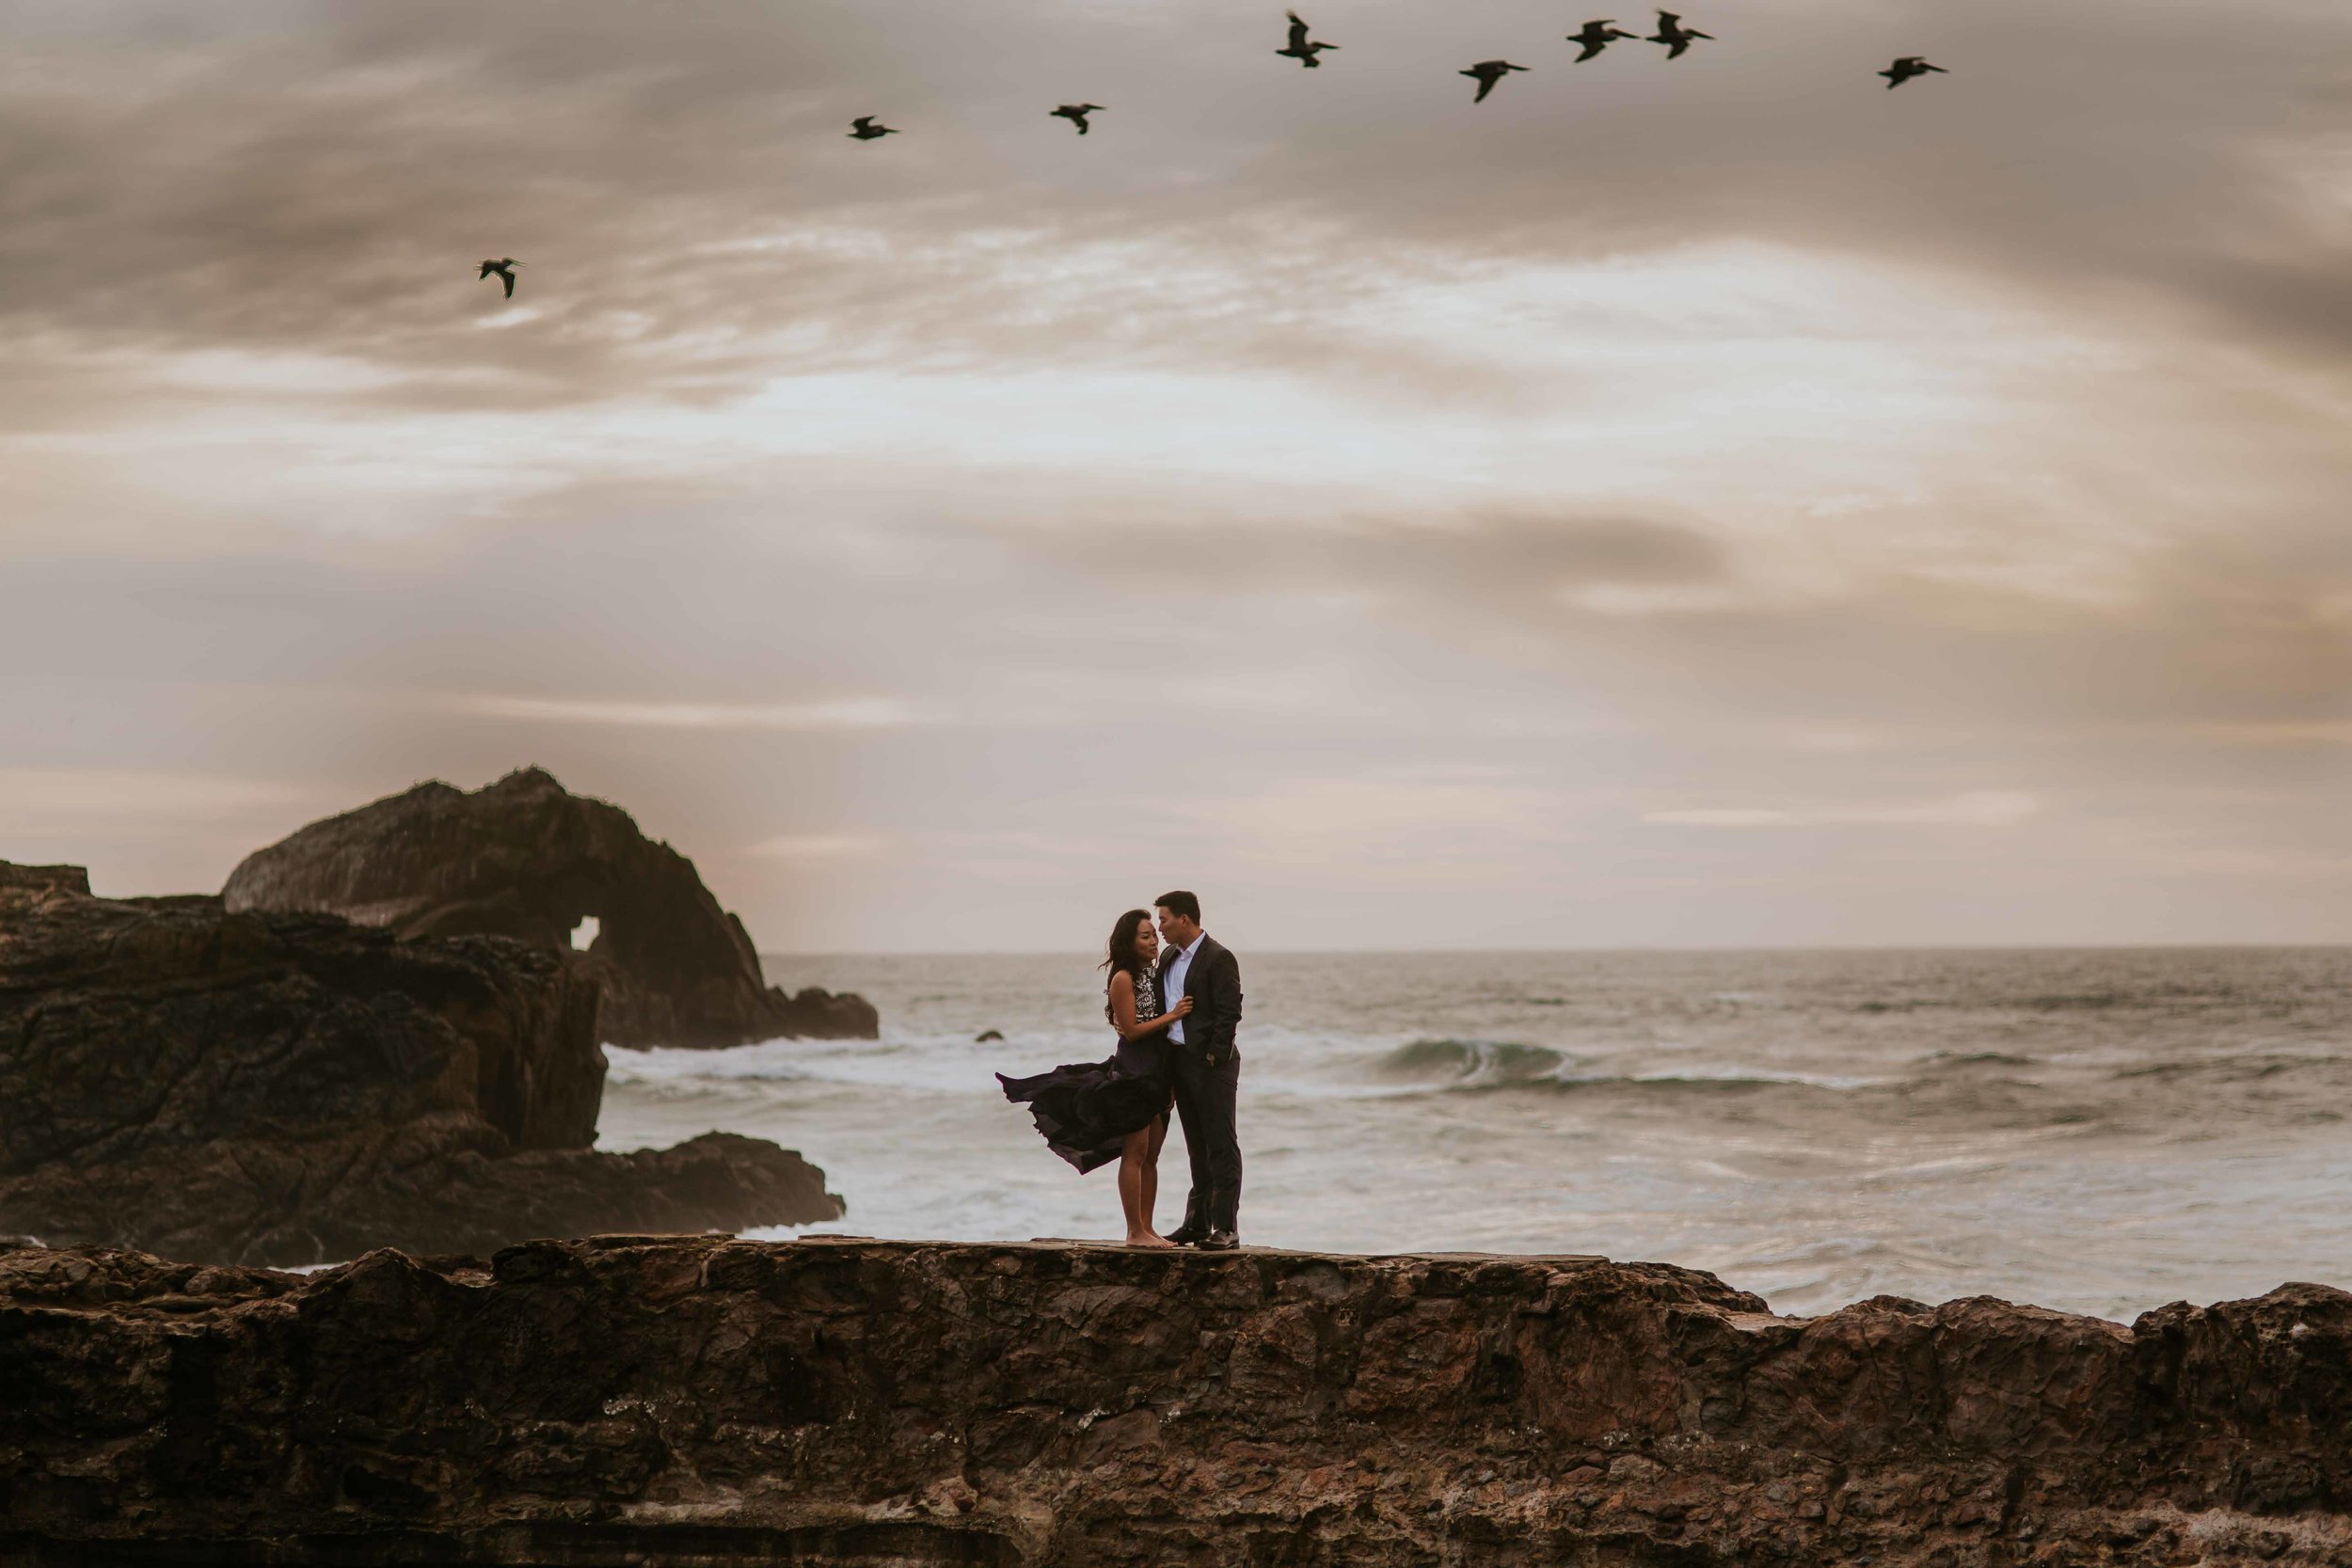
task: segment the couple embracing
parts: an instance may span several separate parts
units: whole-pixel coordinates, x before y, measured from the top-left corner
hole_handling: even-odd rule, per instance
[[[1154,911],[1131,910],[1120,916],[1108,940],[1105,1013],[1120,1037],[1116,1054],[1104,1062],[1060,1066],[1043,1074],[1018,1079],[998,1075],[1008,1101],[1028,1104],[1039,1131],[1054,1151],[1083,1174],[1116,1160],[1127,1245],[1192,1245],[1212,1251],[1235,1248],[1242,1164],[1235,1123],[1239,1061],[1234,1038],[1243,1006],[1237,959],[1201,927],[1199,899],[1187,891],[1161,895]],[[1183,1225],[1164,1238],[1153,1229],[1158,1159],[1172,1105],[1182,1126],[1189,1157],[1191,1184]]]

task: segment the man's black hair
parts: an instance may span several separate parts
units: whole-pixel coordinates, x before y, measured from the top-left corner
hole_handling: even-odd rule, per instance
[[[1155,901],[1155,905],[1197,924],[1200,923],[1200,908],[1197,896],[1189,891],[1179,890],[1162,894]]]

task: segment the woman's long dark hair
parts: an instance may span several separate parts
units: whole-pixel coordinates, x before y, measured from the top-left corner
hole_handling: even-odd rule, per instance
[[[1140,986],[1142,963],[1138,951],[1137,924],[1153,918],[1151,910],[1132,909],[1118,918],[1108,940],[1105,958],[1101,966],[1114,975],[1120,973],[1130,974]],[[1107,997],[1106,980],[1105,1016],[1117,1022]]]

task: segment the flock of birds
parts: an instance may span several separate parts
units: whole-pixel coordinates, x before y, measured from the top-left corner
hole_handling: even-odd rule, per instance
[[[1669,60],[1680,57],[1696,40],[1712,40],[1713,35],[1685,25],[1677,13],[1659,9],[1656,32],[1646,37],[1618,28],[1613,18],[1588,21],[1566,40],[1581,46],[1573,63],[1590,61],[1616,41],[1645,41],[1664,46]],[[1311,26],[1295,11],[1288,11],[1287,41],[1275,55],[1297,60],[1304,69],[1320,68],[1319,54],[1339,49],[1338,45],[1311,39]],[[1484,102],[1506,74],[1532,69],[1502,59],[1484,60],[1457,72],[1478,83],[1472,103]],[[1915,78],[1946,71],[1917,55],[1905,55],[1876,74],[1885,78],[1890,90]],[[1104,111],[1104,105],[1085,103],[1058,104],[1048,115],[1070,121],[1081,136],[1089,133],[1089,115]],[[512,299],[516,286],[515,268],[522,264],[512,258],[482,261],[479,277],[485,280],[495,276],[502,280],[505,297]],[[868,114],[853,119],[849,138],[868,141],[902,133]]]

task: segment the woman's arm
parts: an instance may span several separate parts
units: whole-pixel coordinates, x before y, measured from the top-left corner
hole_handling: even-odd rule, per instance
[[[1139,1022],[1136,1014],[1134,976],[1123,970],[1114,974],[1110,982],[1110,995],[1114,1025],[1123,1039],[1136,1039],[1166,1029],[1174,1022],[1189,1013],[1191,1006],[1190,998],[1181,998],[1175,1006],[1154,1020]]]

